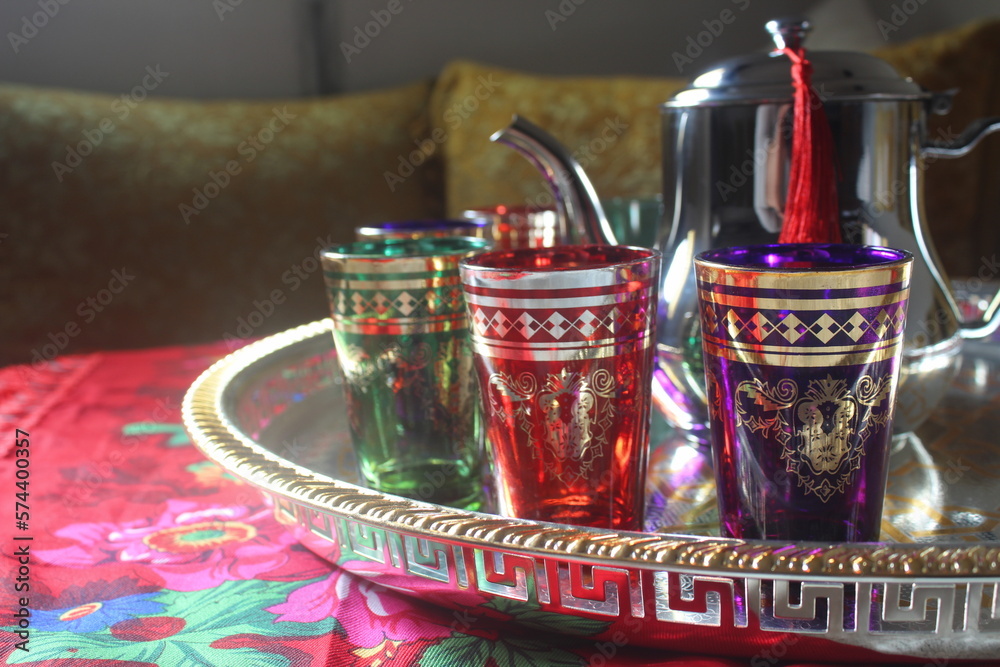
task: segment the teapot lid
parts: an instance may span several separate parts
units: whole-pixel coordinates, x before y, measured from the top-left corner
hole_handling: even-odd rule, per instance
[[[811,27],[808,21],[797,19],[776,19],[765,24],[779,49],[768,54],[758,54],[728,59],[697,76],[689,87],[679,92],[664,105],[668,107],[683,107],[790,102],[793,95],[790,61],[781,51],[786,45],[793,48],[800,46]],[[931,95],[911,79],[902,77],[885,61],[866,53],[841,51],[807,51],[806,56],[813,66],[812,85],[823,101],[909,100],[926,98]]]

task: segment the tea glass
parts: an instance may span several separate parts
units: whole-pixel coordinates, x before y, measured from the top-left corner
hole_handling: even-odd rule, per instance
[[[625,530],[642,530],[650,417],[653,347],[660,255],[656,250],[622,246],[564,246],[489,252],[463,260],[460,269],[468,307],[476,370],[479,380],[497,510],[506,516]]]
[[[880,529],[912,258],[906,251],[870,246],[830,244],[784,244],[717,249],[697,255],[695,261],[701,316],[704,363],[722,535],[747,539],[798,540],[834,542],[878,540]]]
[[[349,424],[361,478],[370,488],[415,499],[473,510],[481,508],[481,434],[465,304],[458,274],[458,260],[487,249],[487,240],[462,237],[394,239],[344,244],[325,249],[322,258],[333,323],[333,336],[344,379]]]

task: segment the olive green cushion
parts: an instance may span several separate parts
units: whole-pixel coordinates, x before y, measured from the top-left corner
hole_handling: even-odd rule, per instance
[[[0,243],[0,364],[49,357],[51,353],[214,340],[230,336],[262,336],[327,314],[323,283],[314,258],[318,246],[351,238],[354,226],[381,220],[439,215],[441,178],[426,164],[401,182],[386,179],[423,133],[430,81],[375,93],[288,101],[178,101],[151,98],[131,106],[116,97],[0,84],[0,233],[5,234]]]
[[[660,192],[660,105],[686,84],[685,80],[626,77],[557,77],[528,74],[466,61],[449,63],[439,78],[429,107],[429,126],[440,128],[439,151],[444,170],[447,212],[455,215],[468,208],[494,204],[537,204],[547,190],[539,172],[521,155],[507,146],[489,142],[490,135],[508,125],[516,112],[549,132],[572,152],[587,172],[601,197],[653,195]]]

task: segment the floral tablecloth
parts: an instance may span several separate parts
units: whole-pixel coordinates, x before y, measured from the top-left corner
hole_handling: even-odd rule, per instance
[[[204,459],[191,444],[180,423],[179,407],[183,394],[197,375],[229,350],[222,344],[61,357],[51,362],[0,369],[0,420],[5,430],[0,448],[2,566],[0,570],[0,655],[7,664],[98,667],[211,665],[249,667],[360,665],[403,665],[508,667],[534,665],[777,665],[781,655],[759,655],[749,660],[701,658],[615,645],[610,653],[604,644],[527,631],[503,620],[503,609],[492,610],[499,619],[478,619],[430,605],[338,569],[299,545],[275,520],[259,493]]]

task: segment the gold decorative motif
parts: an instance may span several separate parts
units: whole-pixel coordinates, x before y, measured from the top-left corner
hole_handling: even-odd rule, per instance
[[[424,341],[413,345],[403,346],[396,343],[387,343],[373,359],[361,346],[352,343],[347,346],[350,354],[340,358],[341,369],[345,377],[354,389],[366,394],[377,377],[383,377],[403,388],[411,386],[422,378],[422,372],[432,360],[431,346]]]
[[[714,420],[720,418],[722,413],[722,394],[719,381],[713,370],[709,369],[705,369],[706,383],[706,401],[710,419]]]
[[[796,434],[800,440],[799,452],[814,474],[830,474],[838,470],[851,448],[850,439],[854,435],[857,415],[857,404],[848,394],[845,380],[831,380],[829,376],[826,380],[811,383],[806,393],[809,398],[798,405],[796,415],[802,426]]]
[[[433,362],[435,383],[436,400],[439,405],[453,406],[453,414],[466,415],[475,413],[479,399],[479,394],[474,371],[474,363],[469,341],[467,337],[450,337],[438,345],[437,355]],[[457,419],[451,419],[446,422],[451,425],[453,442],[461,442],[470,436],[465,431],[468,421]],[[433,414],[435,419],[442,412],[435,410]]]
[[[736,427],[781,443],[787,471],[807,493],[813,493],[825,503],[842,493],[861,465],[867,439],[877,428],[886,428],[890,412],[891,377],[885,376],[876,379],[865,374],[850,391],[844,379],[835,379],[828,375],[825,379],[811,380],[803,393],[794,379],[782,379],[774,385],[756,378],[738,384],[736,395]]]
[[[543,460],[547,470],[561,481],[568,482],[587,476],[608,441],[608,430],[613,426],[615,415],[614,406],[610,399],[614,397],[614,377],[607,369],[599,369],[589,375],[563,369],[558,373],[548,374],[541,389],[537,378],[529,372],[523,372],[515,378],[506,373],[494,373],[490,375],[487,389],[492,411],[503,421],[511,417],[531,444],[540,443],[552,456]],[[530,419],[533,412],[543,415],[540,428]],[[537,448],[531,447],[532,455],[538,457]],[[573,462],[572,466],[563,466],[568,462]]]
[[[377,380],[399,389],[410,389],[413,396],[418,397],[427,420],[434,423],[437,430],[447,427],[455,442],[461,442],[470,436],[466,432],[469,422],[462,419],[449,419],[444,415],[469,415],[475,410],[478,399],[474,377],[473,362],[468,340],[464,335],[441,339],[434,347],[424,341],[409,345],[401,345],[395,342],[385,344],[373,358],[362,346],[355,343],[346,344],[348,354],[339,358],[342,372],[352,391],[368,395]],[[360,418],[355,412],[355,406],[350,394],[345,397],[352,425],[356,425],[354,420]]]

